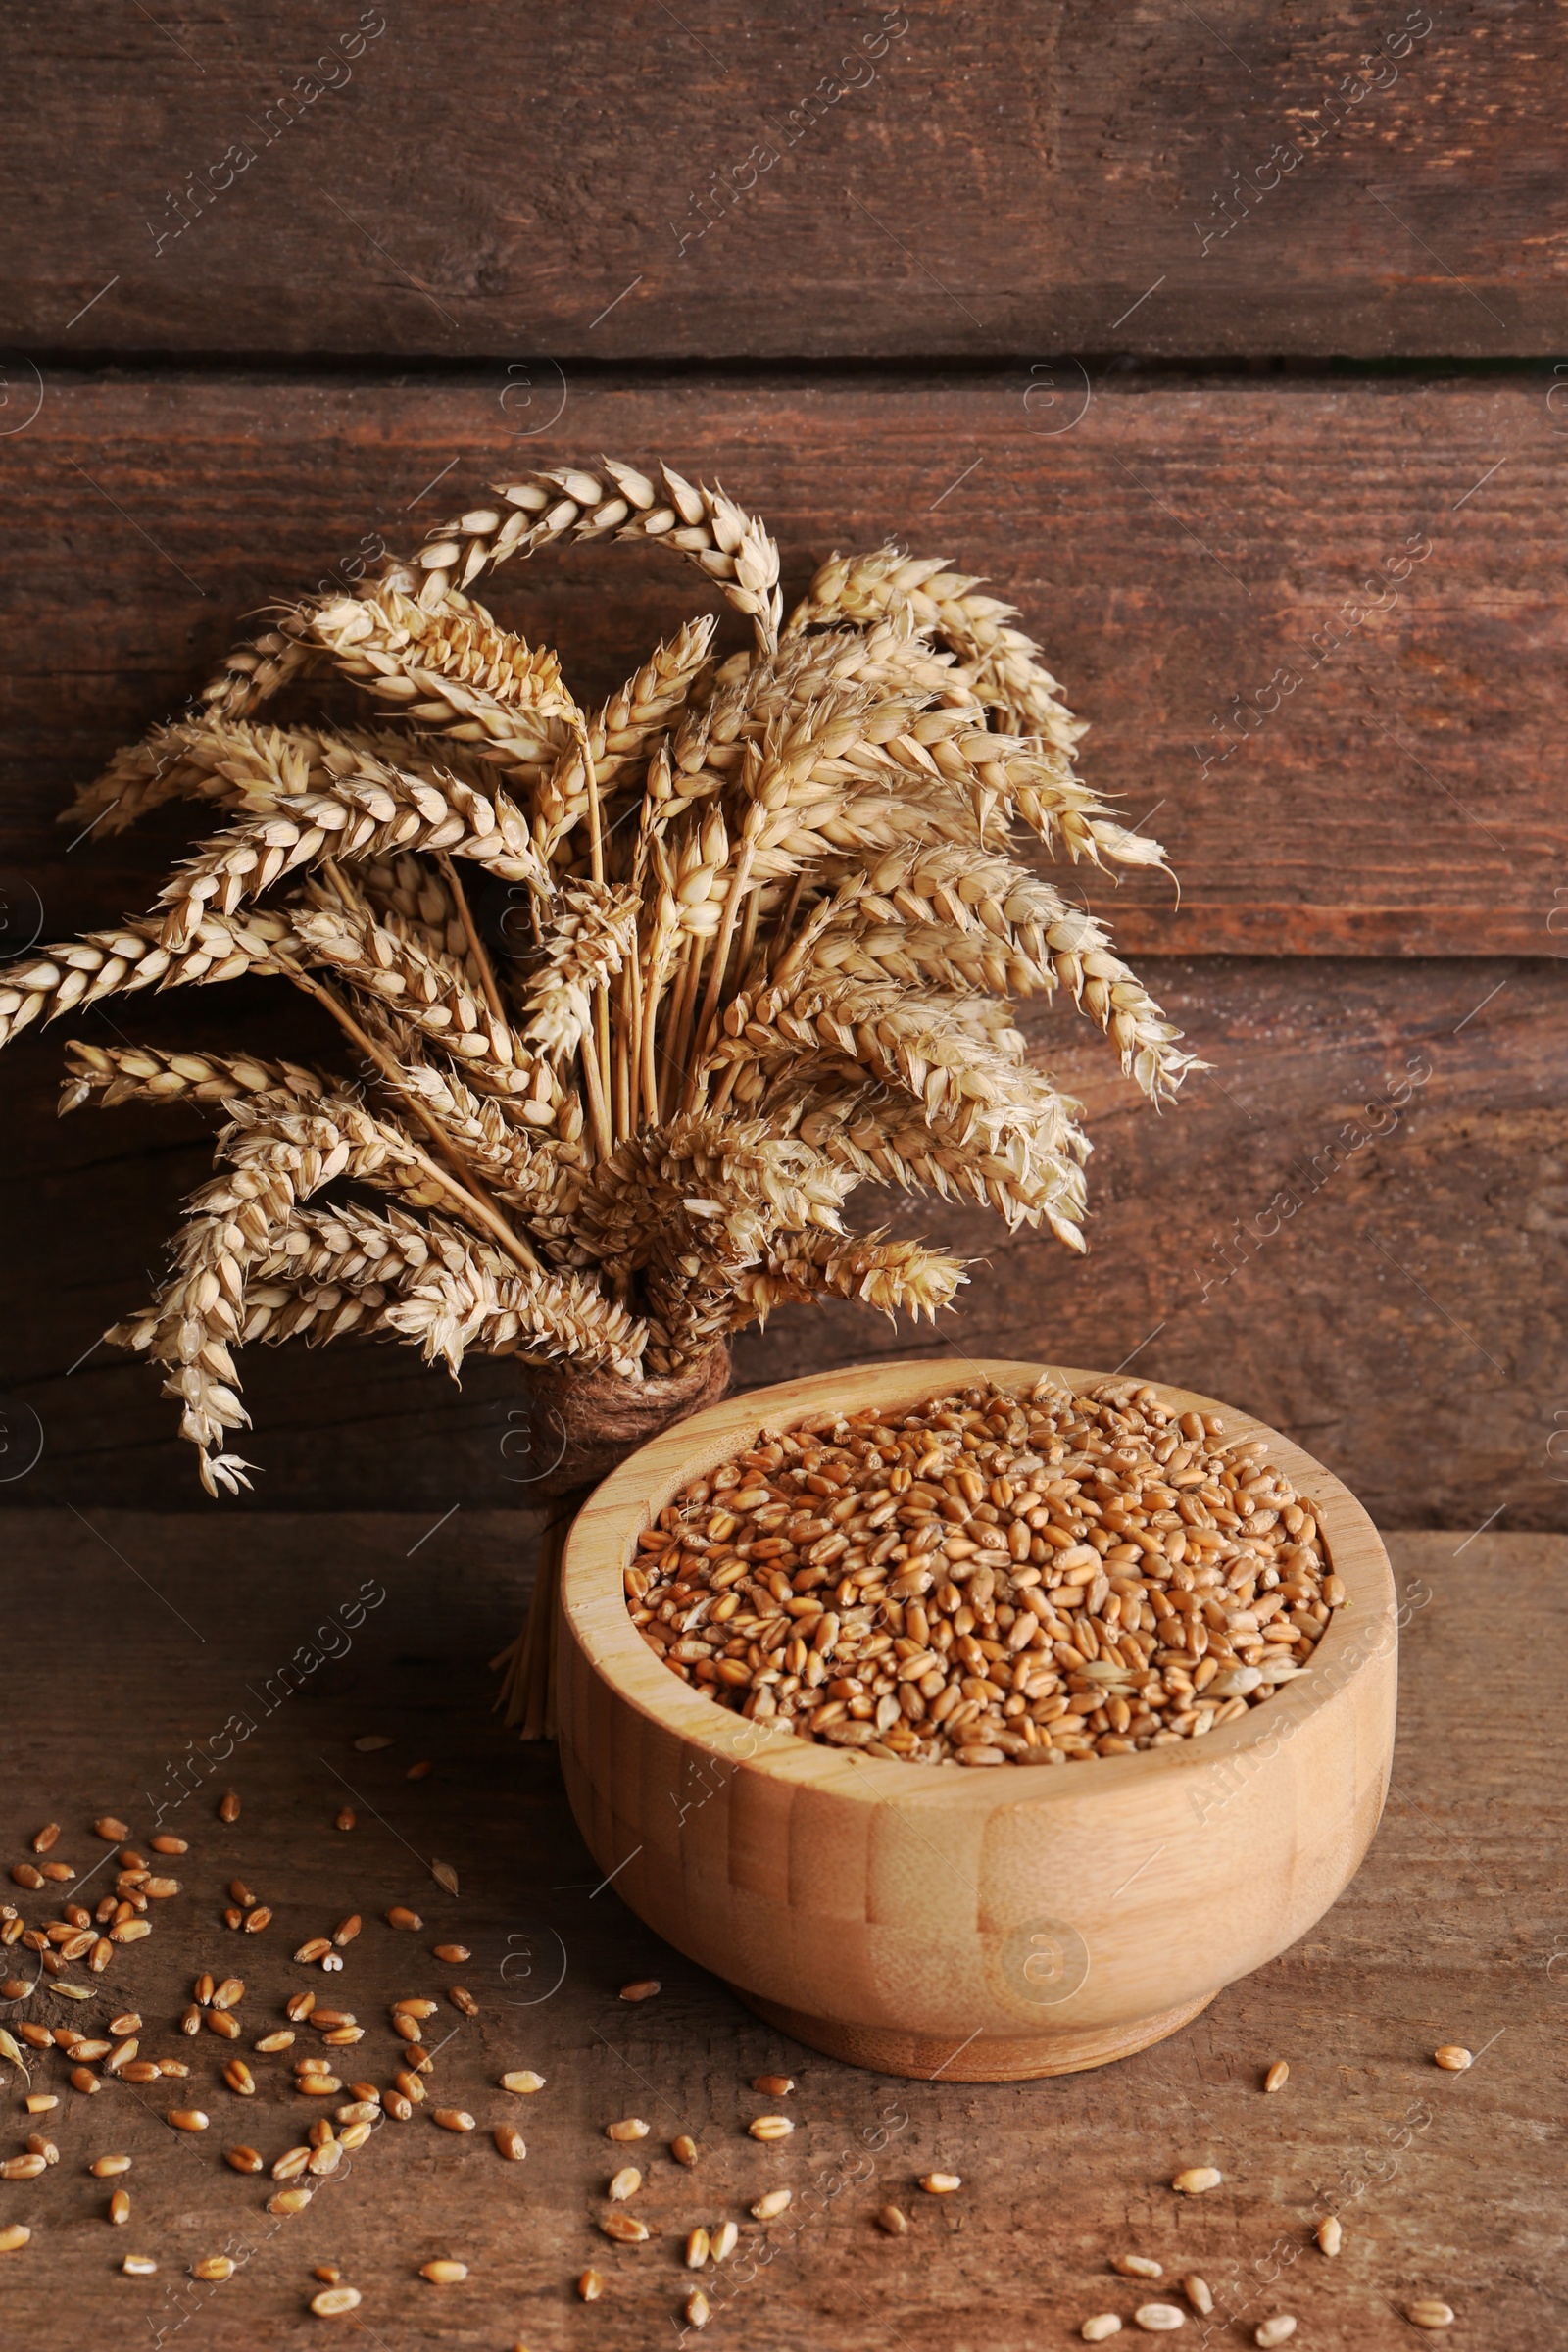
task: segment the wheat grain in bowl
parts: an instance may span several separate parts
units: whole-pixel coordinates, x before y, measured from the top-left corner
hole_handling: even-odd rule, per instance
[[[1306,1664],[1346,1592],[1330,1568],[1313,1507],[1268,1460],[1266,1439],[1228,1440],[1222,1415],[1167,1411],[1151,1385],[1109,1379],[1074,1394],[1046,1380],[1025,1394],[982,1383],[907,1410],[871,1408],[759,1433],[753,1446],[686,1484],[642,1533],[624,1583],[631,1619],[666,1667],[727,1708],[813,1740],[899,1761],[968,1766],[1093,1761],[1195,1739],[1259,1705]]]

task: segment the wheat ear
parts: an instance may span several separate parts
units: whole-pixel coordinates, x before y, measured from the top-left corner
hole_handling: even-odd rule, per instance
[[[608,539],[659,542],[676,548],[721,588],[728,601],[752,619],[759,646],[766,654],[776,649],[782,610],[778,548],[760,520],[745,514],[721,489],[692,484],[665,465],[658,484],[638,469],[606,458],[598,470],[554,467],[495,489],[500,506],[473,510],[437,528],[415,560],[426,577],[420,600],[436,607],[454,586],[465,591],[483,573],[519,552],[529,556],[552,542]]]

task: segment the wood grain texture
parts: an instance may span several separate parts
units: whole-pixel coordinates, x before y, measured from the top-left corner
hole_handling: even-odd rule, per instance
[[[634,356],[1152,353],[1556,353],[1561,343],[1563,165],[1554,98],[1565,65],[1561,23],[1514,1],[1433,10],[1235,0],[1206,11],[936,0],[886,10],[867,0],[775,7],[722,0],[686,10],[583,0],[568,10],[276,6],[263,24],[228,0],[145,16],[90,0],[68,20],[32,0],[9,12],[5,314],[16,341],[44,350],[318,350]]]
[[[907,1351],[1082,1357],[1218,1394],[1297,1438],[1346,1481],[1381,1523],[1477,1526],[1500,1507],[1504,1528],[1560,1526],[1568,1359],[1558,1302],[1568,1223],[1568,1112],[1561,1062],[1562,976],[1550,963],[1144,959],[1150,986],[1215,1068],[1160,1118],[1116,1074],[1102,1040],[1067,1010],[1026,1013],[1033,1054],[1086,1103],[1091,1135],[1089,1254],[1076,1260],[1046,1237],[1008,1238],[987,1214],[861,1191],[850,1219],[922,1234],[971,1260],[957,1310],[927,1337],[847,1304],[786,1310],[737,1345],[737,1378],[747,1385]],[[0,1389],[17,1409],[13,1469],[41,1420],[43,1459],[0,1488],[5,1503],[147,1504],[211,1513],[155,1375],[93,1341],[147,1295],[183,1196],[210,1167],[210,1130],[196,1109],[132,1106],[54,1120],[65,1026],[11,1048],[2,1069],[10,1145],[0,1176],[6,1315]],[[222,1511],[390,1501],[430,1512],[514,1504],[542,1462],[518,1368],[470,1358],[461,1391],[405,1348],[247,1349],[240,1366],[256,1427],[243,1447],[265,1466],[255,1498]],[[101,1012],[80,1034],[165,1043],[220,1040],[339,1066],[337,1041],[314,1012],[255,983]]]
[[[745,2352],[884,2352],[892,2329],[910,2352],[1047,2352],[1100,2309],[1129,2314],[1152,2290],[1108,2271],[1110,2254],[1135,2249],[1211,2283],[1219,2345],[1248,2344],[1260,2318],[1287,2309],[1319,2352],[1388,2352],[1416,2339],[1399,2313],[1416,2294],[1444,2295],[1473,2352],[1557,2352],[1563,2332],[1558,2213],[1544,2164],[1563,2105],[1563,1921],[1550,1864],[1565,1828],[1561,1755],[1540,1741],[1567,1631],[1562,1542],[1482,1536],[1455,1562],[1453,1535],[1394,1540],[1403,1626],[1398,1753],[1383,1827],[1349,1890],[1299,1945],[1233,1987],[1175,2038],[1104,2072],[1021,2086],[893,2082],[814,2057],[759,2023],[714,1981],[647,1935],[609,1889],[573,1832],[554,1759],[502,1734],[484,1662],[514,1631],[524,1568],[513,1514],[466,1514],[414,1549],[429,1522],[392,1515],[282,1516],[237,1529],[220,1555],[187,1519],[57,1512],[15,1530],[7,1631],[28,1661],[28,1705],[14,1727],[6,1809],[8,1861],[46,1819],[66,1825],[57,1851],[84,1871],[107,1850],[85,1833],[111,1807],[144,1839],[156,1819],[191,1843],[153,1938],[118,1958],[82,2028],[132,2002],[145,2016],[144,2047],[185,2060],[214,2129],[190,2138],[163,2127],[174,2086],[59,2094],[57,2168],[4,2188],[3,2211],[35,2230],[0,2278],[9,2338],[52,2342],[68,2310],[74,2337],[128,2352],[162,2324],[220,2352],[323,2341],[306,2311],[313,2263],[333,2261],[366,2294],[360,2316],[387,2346],[642,2347],[662,2338],[689,2283],[676,2252],[688,2227],[733,2216],[743,2234],[733,2265],[707,2278],[718,2340]],[[271,2158],[298,2135],[285,2057],[252,2060],[264,2088],[244,2102],[221,2088],[217,2037],[182,2038],[174,2024],[200,1968],[245,1977],[245,2045],[276,2023],[289,1990],[328,1984],[368,2027],[352,2079],[391,2080],[390,1998],[427,1992],[460,2031],[437,2057],[434,2084],[485,2128],[469,2137],[388,2124],[301,2215],[274,2229],[261,2185],[223,2168],[220,2148],[245,2136]],[[618,2151],[603,2127],[627,2113],[649,2121],[638,2208],[662,2232],[645,2247],[612,2247],[595,2228]],[[793,2073],[795,2137],[769,2149],[748,2139],[753,2076]],[[340,1977],[323,1981],[287,1954],[354,1908],[367,1922]],[[132,2228],[110,2230],[87,2159],[118,2144],[131,2154]],[[238,1870],[276,1909],[270,1932],[238,1940],[219,1923],[227,1880]],[[185,2266],[232,2239],[255,2250],[227,2286],[197,2289]],[[1228,2176],[1210,2197],[1178,2202],[1165,2185],[1179,2165],[1209,2160]],[[281,1699],[276,1669],[304,1644],[338,1650]],[[466,2259],[469,2280],[439,2293],[415,2275],[435,2254]],[[794,2209],[764,2230],[747,2212],[775,2183],[794,2187]],[[524,2130],[527,2161],[505,2166],[487,2140],[501,2119]],[[1453,2039],[1482,2054],[1467,2075],[1443,2076],[1429,2052]],[[1332,2265],[1310,2243],[1327,2209],[1343,2219],[1346,2250]],[[514,2065],[548,2078],[537,2097],[510,2101],[495,2083]],[[200,1764],[240,1710],[257,1725],[230,1758]],[[603,2302],[583,2312],[569,2282],[591,2261],[608,2279]],[[349,1634],[327,1633],[364,1585],[386,1593]],[[934,2166],[958,2172],[965,2188],[939,2202],[914,2185]],[[910,2234],[888,2240],[871,2216],[890,2197],[910,2214]],[[161,2262],[154,2279],[124,2279],[115,2267],[131,2244]],[[428,1947],[455,1936],[471,1948],[461,1972],[440,1969]],[[442,1997],[456,1976],[481,2005],[465,2025]],[[417,1936],[381,1924],[394,1901],[423,1914]],[[701,2143],[694,2173],[667,2160],[677,2131]],[[616,1987],[651,1976],[662,1993],[629,2008]],[[57,2020],[66,2004],[39,1996],[6,2016]],[[455,1900],[430,1880],[428,1855],[455,1865]],[[213,1817],[225,1785],[243,1798],[232,1829]],[[1286,2057],[1286,2090],[1262,2097],[1262,2070]],[[8,2151],[24,2136],[14,2068]],[[1509,1706],[1477,1707],[1476,1689],[1508,1689]],[[368,1756],[351,1743],[370,1732],[397,1743]],[[358,1805],[352,1834],[330,1826],[341,1803]]]
[[[835,1412],[899,1414],[976,1381],[1027,1396],[1048,1368],[1039,1361],[941,1357],[795,1379],[714,1405],[639,1448],[598,1488],[575,1519],[563,1560],[557,1652],[562,1764],[573,1814],[598,1865],[635,1914],[816,2051],[903,2077],[990,2082],[1068,2074],[1123,2059],[1179,2029],[1225,1985],[1299,1941],[1360,1867],[1382,1810],[1394,1745],[1398,1606],[1383,1544],[1361,1505],[1316,1460],[1257,1421],[1191,1389],[1158,1388],[1166,1413],[1224,1411],[1227,1444],[1256,1438],[1312,1510],[1347,1596],[1305,1668],[1262,1706],[1181,1745],[1053,1770],[948,1771],[865,1756],[731,1713],[654,1655],[629,1616],[623,1579],[643,1531],[682,1488],[755,1443],[760,1425],[779,1432]],[[1080,1391],[1104,1374],[1054,1363],[1051,1387]],[[1053,1969],[1042,1985],[1029,1971],[1043,1945]]]
[[[948,554],[1015,600],[1090,727],[1083,772],[1167,844],[1184,896],[1159,877],[1073,876],[1137,953],[1547,954],[1567,831],[1559,803],[1568,541],[1559,492],[1563,443],[1545,381],[1152,383],[1103,376],[1085,407],[1065,376],[1045,405],[1023,369],[968,382],[808,377],[570,380],[557,422],[530,436],[499,370],[466,385],[105,378],[51,386],[31,427],[0,445],[11,528],[4,552],[7,662],[0,810],[13,896],[57,933],[144,905],[174,832],[74,844],[54,823],[70,785],[91,775],[116,744],[180,705],[233,640],[235,616],[347,575],[376,543],[401,549],[496,479],[606,449],[719,477],[779,533],[792,597],[828,553],[899,539],[917,553]],[[548,556],[497,575],[494,604],[531,638],[555,644],[582,696],[611,691],[679,620],[714,600],[675,557],[610,546]]]

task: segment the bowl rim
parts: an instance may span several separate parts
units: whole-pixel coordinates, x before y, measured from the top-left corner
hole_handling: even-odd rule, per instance
[[[1274,1740],[1280,1745],[1370,1667],[1397,1649],[1396,1597],[1385,1547],[1368,1513],[1340,1480],[1313,1456],[1253,1415],[1219,1398],[1149,1380],[1164,1406],[1224,1415],[1227,1447],[1258,1437],[1315,1509],[1332,1570],[1347,1584],[1347,1605],[1336,1610],[1308,1664],[1259,1707],[1200,1738],[1065,1771],[1012,1765],[988,1772],[942,1771],[808,1740],[728,1710],[667,1670],[641,1638],[625,1605],[623,1576],[639,1535],[686,1478],[726,1458],[743,1433],[763,1426],[787,1429],[843,1401],[846,1410],[925,1399],[983,1381],[1004,1389],[1032,1389],[1043,1380],[1079,1389],[1122,1376],[1032,1360],[920,1356],[848,1366],[732,1395],[667,1430],[633,1452],[599,1486],[573,1521],[562,1564],[562,1641],[574,1640],[588,1664],[630,1707],[717,1763],[796,1787],[870,1803],[956,1804],[985,1814],[1001,1804],[1050,1803],[1102,1790],[1108,1795],[1180,1771],[1209,1772]]]

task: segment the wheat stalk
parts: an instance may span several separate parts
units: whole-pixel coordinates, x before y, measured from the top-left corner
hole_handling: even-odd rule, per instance
[[[215,822],[140,916],[30,956],[0,973],[0,1039],[101,1001],[251,975],[281,980],[314,999],[349,1045],[350,1077],[250,1056],[74,1042],[61,1105],[188,1100],[220,1106],[219,1172],[190,1201],[167,1282],[113,1337],[160,1364],[212,1493],[246,1483],[235,1352],[247,1341],[366,1335],[411,1343],[455,1372],[474,1349],[625,1382],[688,1375],[710,1348],[782,1305],[832,1297],[919,1317],[950,1306],[966,1275],[958,1259],[903,1238],[845,1229],[848,1198],[867,1181],[972,1202],[1081,1250],[1087,1201],[1080,1109],[1031,1062],[1012,1005],[1059,991],[1106,1035],[1123,1070],[1158,1104],[1198,1066],[1100,923],[1018,858],[1020,836],[1074,864],[1160,865],[1164,856],[1075,774],[1076,722],[1014,613],[963,573],[891,550],[829,561],[784,626],[776,544],[723,490],[608,461],[513,482],[348,594],[301,600],[224,661],[190,717],[154,727],[79,796],[75,815],[115,832],[159,801],[187,797]],[[596,711],[578,704],[552,650],[530,646],[473,597],[512,557],[600,539],[673,546],[752,623],[752,647],[715,664],[710,615],[680,625]],[[348,679],[374,707],[368,726],[275,721],[270,705],[325,673]]]

